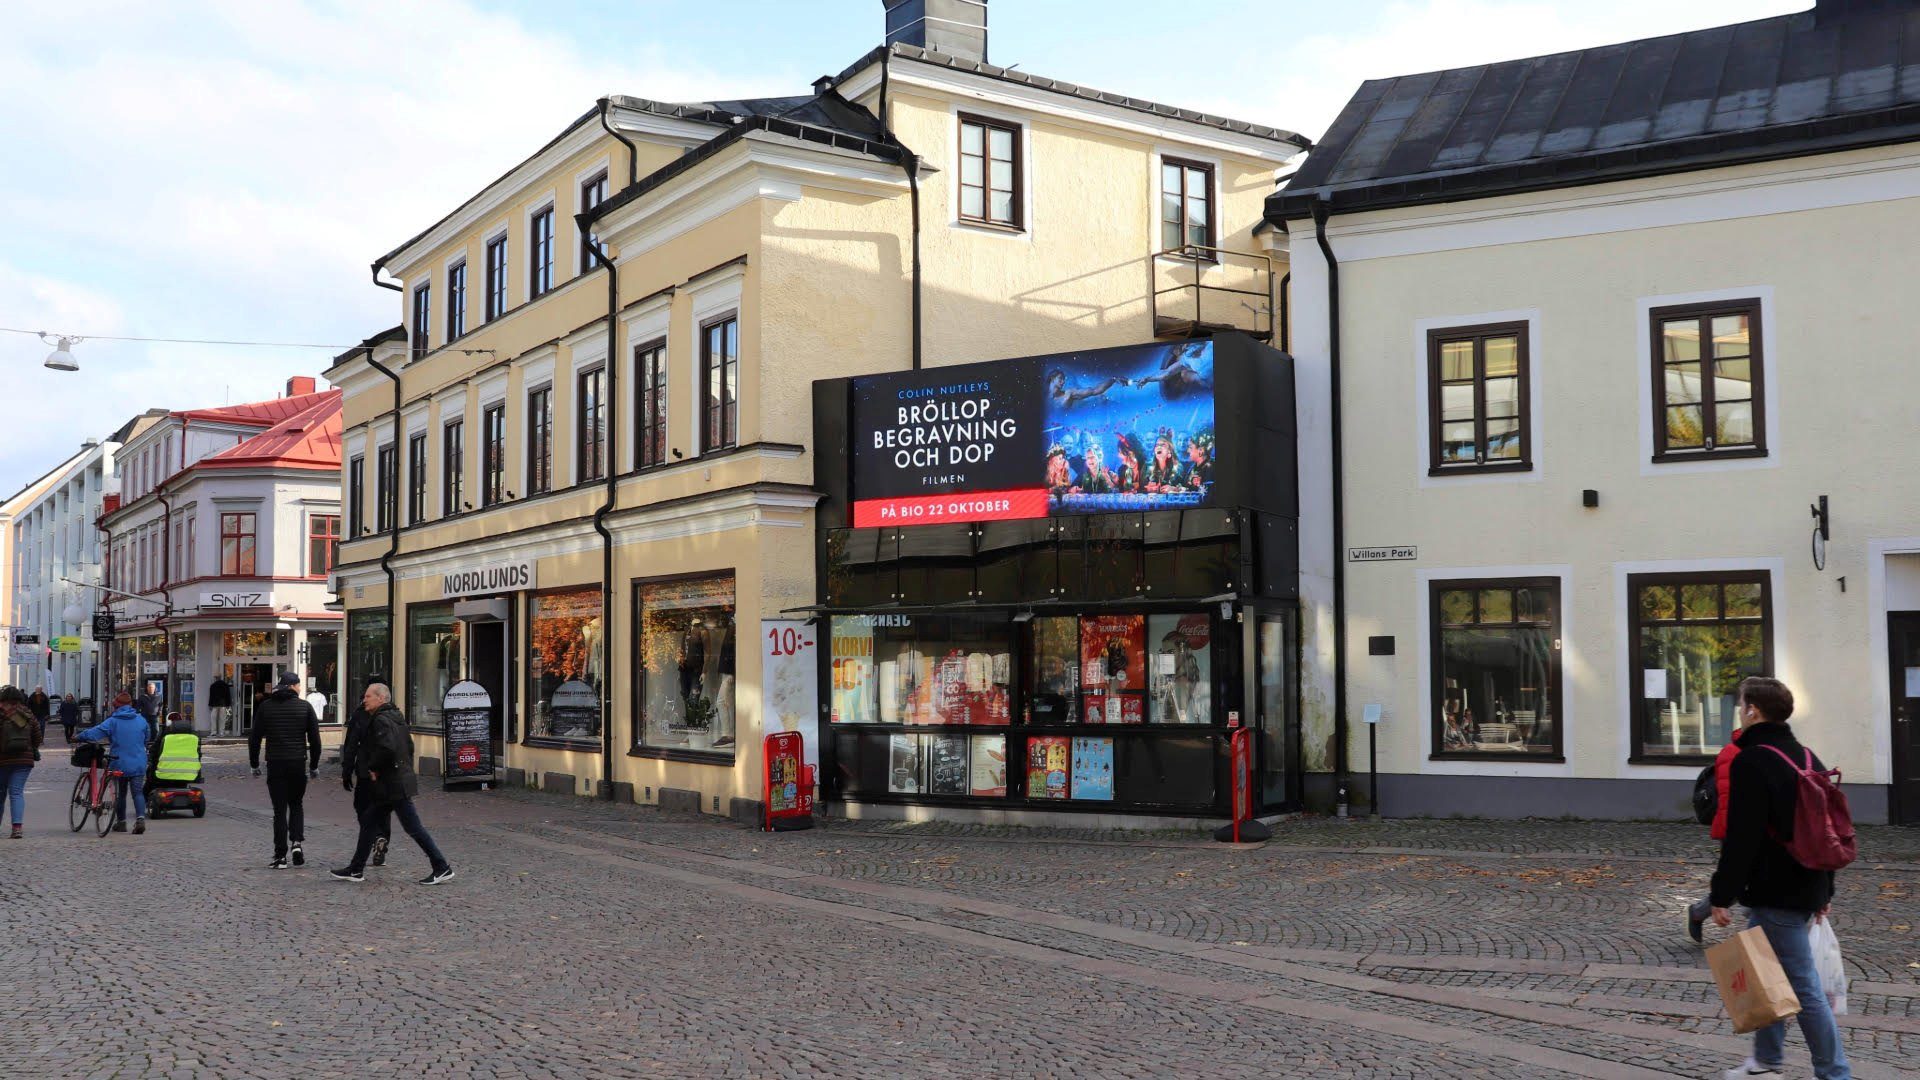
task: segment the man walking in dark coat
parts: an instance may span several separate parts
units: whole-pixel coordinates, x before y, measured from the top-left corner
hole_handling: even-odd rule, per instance
[[[430,873],[418,883],[434,886],[454,878],[454,871],[420,820],[412,800],[419,789],[413,766],[413,746],[405,717],[391,701],[391,692],[385,684],[373,684],[366,689],[362,702],[370,717],[357,760],[364,760],[372,801],[360,822],[360,834],[350,865],[330,872],[337,881],[364,882],[364,869],[375,840],[390,813],[398,816],[404,830],[430,859]]]
[[[285,869],[288,865],[303,866],[304,813],[303,801],[308,779],[317,775],[322,750],[316,714],[298,692],[300,680],[296,673],[283,672],[273,693],[265,697],[257,710],[248,740],[250,763],[256,776],[260,774],[262,742],[266,745],[267,781],[273,808],[274,854],[270,869]]]
[[[347,722],[340,756],[343,786],[353,794],[353,807],[357,821],[373,803],[373,785],[368,778],[366,762],[366,737],[372,716],[363,701],[356,705]],[[379,818],[379,830],[374,839],[369,864],[376,867],[384,865],[390,842],[390,817]],[[385,683],[381,675],[371,675],[368,680],[368,686]]]

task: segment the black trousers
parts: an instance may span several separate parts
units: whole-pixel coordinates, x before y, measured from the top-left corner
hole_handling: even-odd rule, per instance
[[[362,777],[357,783],[353,791],[353,808],[357,820],[365,820],[365,815],[373,800],[372,794],[373,782]],[[391,815],[382,815],[377,818],[377,830],[374,835],[378,838],[390,840],[391,832]]]
[[[275,858],[283,858],[288,854],[289,841],[300,844],[304,838],[304,813],[303,802],[308,780],[308,774],[304,761],[267,761],[267,783],[273,809],[274,844]]]

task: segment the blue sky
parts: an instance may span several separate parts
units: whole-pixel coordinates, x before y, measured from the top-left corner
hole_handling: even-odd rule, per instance
[[[881,0],[596,0],[525,3],[502,0],[170,0],[164,3],[64,0],[0,5],[0,327],[84,333],[348,344],[400,320],[398,298],[367,283],[369,261],[442,215],[544,142],[607,90],[671,100],[804,92],[814,77],[837,72],[883,37]],[[1033,72],[1317,136],[1361,79],[1529,55],[1772,15],[1809,6],[1809,0],[1351,0],[1335,4],[1294,0],[992,0],[991,59]],[[86,341],[75,349],[84,370],[60,375],[39,366],[48,349],[32,338],[0,333],[0,369],[10,420],[0,446],[0,494],[26,483],[78,445],[149,406],[192,407],[273,396],[289,377],[325,368],[326,351]]]

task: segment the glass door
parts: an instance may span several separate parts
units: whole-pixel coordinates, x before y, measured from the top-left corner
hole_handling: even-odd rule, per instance
[[[1294,749],[1297,740],[1295,610],[1262,611],[1257,618],[1255,677],[1257,720],[1260,740],[1258,758],[1259,787],[1262,809],[1271,810],[1297,803],[1299,796],[1295,780],[1297,770]]]

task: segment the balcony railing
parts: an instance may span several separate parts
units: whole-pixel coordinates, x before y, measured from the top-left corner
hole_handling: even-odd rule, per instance
[[[1153,286],[1152,305],[1156,337],[1186,337],[1205,336],[1224,331],[1240,331],[1265,342],[1274,338],[1273,260],[1265,255],[1198,245],[1190,245],[1158,252],[1152,263]]]

